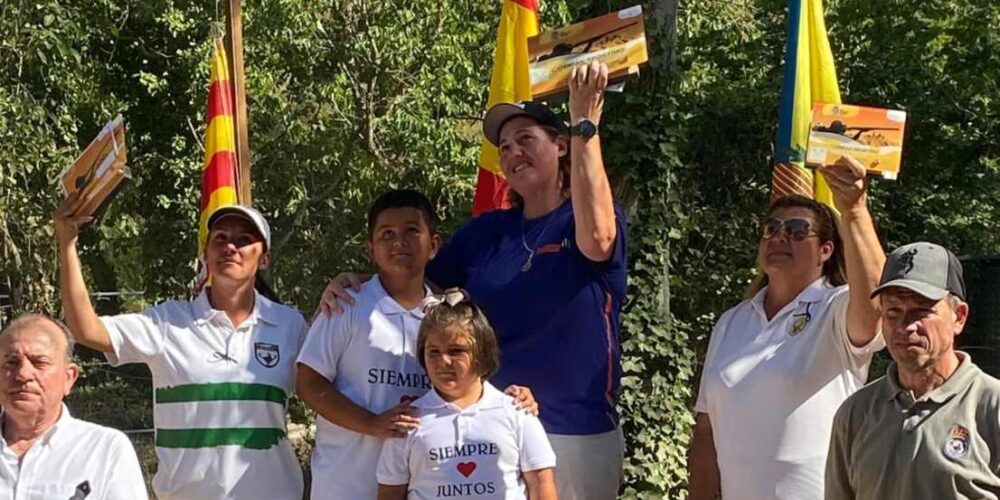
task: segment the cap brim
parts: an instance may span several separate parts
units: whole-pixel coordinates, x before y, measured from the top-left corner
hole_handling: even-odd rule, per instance
[[[485,115],[483,122],[483,131],[484,135],[489,142],[495,146],[498,146],[500,133],[503,124],[509,120],[517,116],[533,116],[520,106],[510,103],[500,103],[490,108]]]
[[[269,229],[261,226],[263,222],[266,226],[266,221],[259,222],[251,210],[241,205],[228,205],[219,208],[212,212],[208,219],[206,226],[209,231],[220,220],[226,217],[233,216],[242,218],[250,222],[257,232],[262,238],[266,249],[270,249],[270,234]]]
[[[231,205],[217,208],[209,217],[207,224],[209,229],[222,218],[228,216],[238,216],[250,221],[256,228],[256,222],[251,214],[239,205]]]
[[[896,287],[904,288],[912,291],[931,300],[939,300],[943,299],[949,295],[949,291],[920,281],[902,279],[898,279],[887,282],[878,287],[871,293],[870,298],[874,298],[882,293],[889,288]]]

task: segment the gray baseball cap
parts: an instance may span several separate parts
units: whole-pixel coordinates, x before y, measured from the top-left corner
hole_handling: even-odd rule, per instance
[[[888,256],[878,287],[872,292],[871,297],[875,297],[890,287],[902,287],[913,291],[931,300],[940,300],[951,294],[965,301],[965,290],[962,267],[957,257],[952,252],[936,244],[925,242],[918,242],[899,247]]]
[[[237,216],[242,218],[251,222],[265,242],[265,250],[269,250],[271,246],[271,237],[269,224],[261,213],[253,208],[240,205],[229,205],[220,207],[211,213],[208,219],[207,227],[210,231],[214,224],[226,216]]]

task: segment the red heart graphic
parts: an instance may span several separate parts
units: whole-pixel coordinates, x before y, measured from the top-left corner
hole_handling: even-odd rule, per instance
[[[462,462],[457,464],[457,469],[464,477],[468,477],[476,470],[477,466],[475,462]]]
[[[400,397],[399,402],[399,403],[410,402],[411,402],[419,398],[419,396],[416,396],[404,395]]]

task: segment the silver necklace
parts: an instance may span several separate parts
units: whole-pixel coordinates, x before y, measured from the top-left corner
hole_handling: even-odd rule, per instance
[[[532,266],[532,261],[537,247],[552,221],[555,217],[555,214],[550,214],[549,218],[539,235],[535,240],[535,244],[531,247],[528,246],[525,236],[525,220],[522,216],[521,223],[521,238],[523,247],[528,253],[527,258],[521,268],[522,273],[530,270]]]

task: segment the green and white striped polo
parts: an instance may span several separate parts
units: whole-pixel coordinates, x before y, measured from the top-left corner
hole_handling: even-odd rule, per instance
[[[185,498],[240,499],[301,499],[303,487],[301,470],[286,435],[285,418],[287,400],[294,388],[295,362],[307,328],[301,313],[257,295],[253,314],[236,328],[225,313],[211,308],[205,291],[193,301],[168,301],[139,313],[102,318],[111,338],[114,351],[106,355],[113,365],[142,361],[150,367],[154,390],[154,424],[156,428],[156,452],[160,463],[152,485],[159,499]]]

